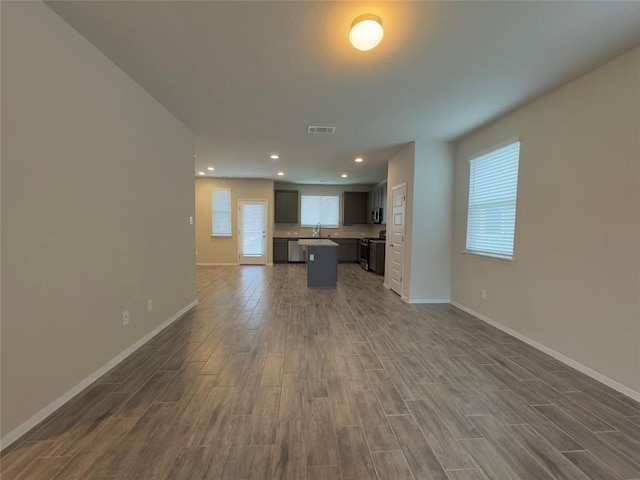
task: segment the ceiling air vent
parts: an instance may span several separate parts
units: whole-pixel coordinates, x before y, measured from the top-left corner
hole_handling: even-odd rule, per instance
[[[308,128],[307,132],[310,134],[334,134],[336,128],[335,127],[327,126],[308,126]]]

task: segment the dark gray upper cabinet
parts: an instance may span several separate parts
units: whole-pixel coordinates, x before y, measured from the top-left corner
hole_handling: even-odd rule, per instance
[[[367,192],[345,192],[343,194],[343,224],[346,225],[363,224],[367,223]]]
[[[382,210],[381,224],[386,224],[386,218],[387,214],[386,210],[387,192],[387,186],[386,182],[376,186],[372,190],[368,192],[367,201],[367,223],[372,223],[371,214],[372,211],[377,208],[381,208]]]
[[[383,183],[380,187],[380,205],[379,205],[382,209],[382,213],[381,222],[382,224],[386,224],[387,211],[387,183]]]
[[[274,211],[275,223],[298,223],[298,204],[299,206],[298,197],[298,191],[294,190],[275,190],[274,193],[275,198],[274,205]]]

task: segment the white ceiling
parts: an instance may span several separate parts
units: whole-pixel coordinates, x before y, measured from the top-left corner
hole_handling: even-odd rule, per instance
[[[640,44],[640,2],[587,1],[427,2],[114,1],[55,1],[47,4],[197,134],[195,172],[214,165],[214,176],[269,178],[302,183],[374,183],[386,177],[386,161],[407,142],[424,139],[452,140],[623,53]],[[348,44],[348,33],[352,19],[365,12],[380,15],[386,31],[381,45],[371,52],[359,52]],[[307,135],[307,125],[336,126],[335,135]],[[361,154],[366,161],[358,166],[352,160]],[[273,152],[280,154],[278,162],[268,159]],[[277,170],[285,171],[285,177],[276,177]]]

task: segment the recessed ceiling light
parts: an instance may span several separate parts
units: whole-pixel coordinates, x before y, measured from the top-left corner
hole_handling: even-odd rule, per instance
[[[279,159],[279,155],[277,154],[274,154],[270,155],[270,158],[274,160],[275,160]]]
[[[206,168],[208,169],[206,170],[213,171],[216,169],[214,167],[210,166]]]
[[[367,51],[373,49],[379,44],[383,37],[384,33],[380,17],[370,14],[366,14],[358,17],[353,21],[349,37],[350,41],[355,48],[361,51]]]
[[[203,171],[199,171],[198,174],[201,175],[205,175],[205,172]]]
[[[356,157],[354,161],[357,163],[361,163],[363,162],[363,158],[359,157],[357,159]]]
[[[279,176],[283,176],[284,174],[284,172],[280,171],[281,172],[277,172],[278,177]]]
[[[349,176],[345,173],[344,173],[342,174],[341,175],[342,178],[346,178]]]

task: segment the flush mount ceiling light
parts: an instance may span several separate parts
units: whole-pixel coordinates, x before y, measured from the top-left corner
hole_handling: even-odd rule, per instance
[[[366,14],[358,17],[352,22],[349,38],[352,45],[357,49],[361,51],[367,51],[373,49],[379,44],[383,37],[384,33],[380,17],[372,14]]]
[[[216,169],[214,167],[210,166],[206,168],[208,169],[206,170],[213,171]]]
[[[357,163],[361,163],[363,162],[363,158],[359,157],[357,159],[356,157],[354,161]]]
[[[205,175],[205,172],[203,171],[199,171],[198,174],[201,175]]]
[[[346,174],[341,174],[342,179],[343,178],[347,178],[349,176]]]
[[[276,175],[280,176],[284,176],[284,172],[281,171],[276,173],[278,174]]]
[[[270,155],[270,158],[274,160],[275,160],[279,159],[279,155],[275,154]]]

